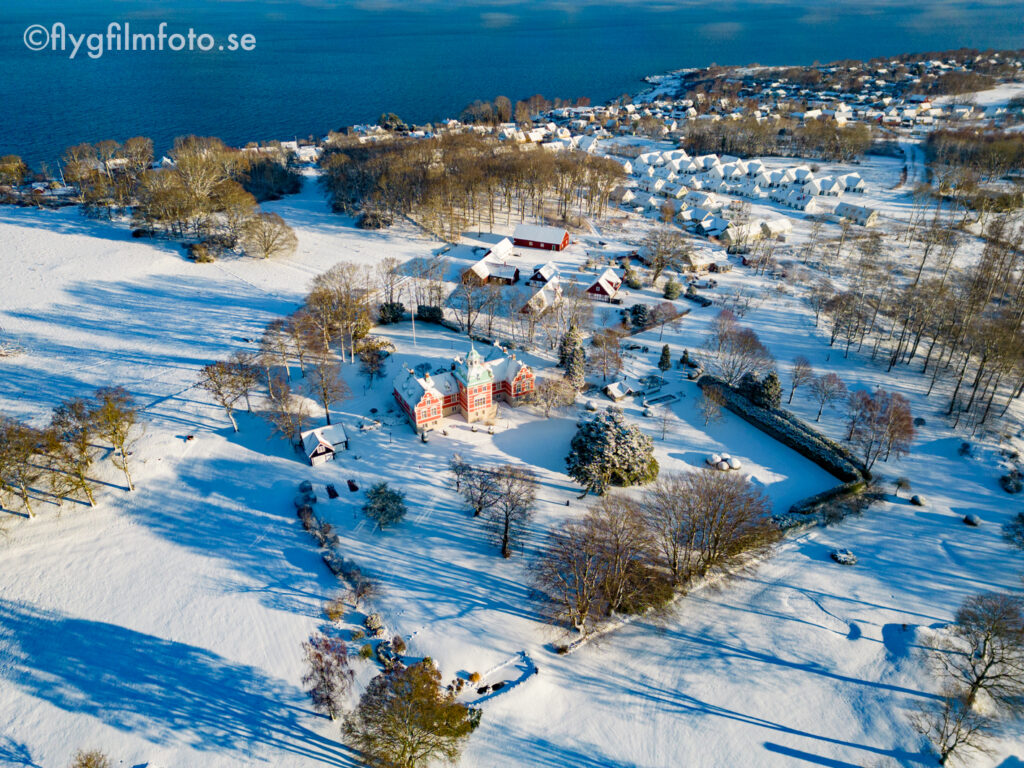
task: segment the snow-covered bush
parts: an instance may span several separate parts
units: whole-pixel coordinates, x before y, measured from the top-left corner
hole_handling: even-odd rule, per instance
[[[1000,477],[999,481],[1000,485],[1004,491],[1010,494],[1016,494],[1024,491],[1024,473],[1017,469],[1015,469]]]
[[[373,613],[365,617],[363,624],[372,634],[380,632],[384,626],[382,619],[379,614]]]
[[[368,643],[360,647],[359,654],[360,658],[367,660],[373,659],[374,653],[373,646]]]

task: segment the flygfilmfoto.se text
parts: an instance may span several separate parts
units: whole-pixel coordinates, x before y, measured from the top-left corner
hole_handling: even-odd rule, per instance
[[[256,40],[255,35],[231,33],[220,39],[210,33],[197,33],[192,27],[185,32],[168,32],[166,22],[160,22],[156,32],[134,32],[129,23],[110,22],[104,33],[89,33],[75,34],[68,31],[62,22],[57,22],[49,27],[39,24],[33,24],[26,28],[23,37],[26,47],[33,51],[50,51],[67,53],[70,59],[75,59],[80,52],[95,60],[107,53],[118,52],[255,51]]]

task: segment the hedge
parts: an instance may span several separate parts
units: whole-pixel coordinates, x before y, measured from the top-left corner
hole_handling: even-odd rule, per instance
[[[789,412],[781,409],[768,409],[757,406],[720,379],[709,374],[704,374],[696,381],[701,390],[712,386],[721,394],[725,407],[759,429],[813,462],[847,484],[861,483],[870,478],[870,473],[845,448],[808,425]]]

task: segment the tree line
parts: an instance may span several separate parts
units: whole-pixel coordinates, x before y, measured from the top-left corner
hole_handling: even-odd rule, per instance
[[[738,120],[688,120],[684,125],[683,146],[692,154],[722,154],[746,157],[771,156],[789,156],[816,157],[823,160],[848,162],[863,154],[871,147],[872,130],[862,122],[841,126],[832,121],[813,119],[802,123],[791,119],[758,121],[755,117],[746,116]]]
[[[825,320],[832,346],[840,345],[845,356],[852,350],[870,352],[870,358],[886,365],[888,371],[902,365],[928,378],[927,396],[944,384],[948,398],[945,411],[955,425],[976,429],[1006,414],[1012,402],[1024,391],[1024,222],[992,215],[982,233],[983,245],[979,257],[963,260],[962,204],[939,202],[929,215],[914,217],[901,237],[914,248],[912,258],[897,255],[894,236],[873,232],[853,238],[853,251],[844,262],[840,257],[844,247],[851,245],[845,229],[837,244],[812,244],[833,266],[846,284],[839,288],[826,278],[813,281],[806,299],[815,312],[815,322]]]
[[[55,408],[47,425],[39,428],[5,415],[0,415],[0,507],[14,512],[16,502],[30,519],[36,516],[34,504],[40,499],[56,504],[60,509],[67,500],[96,506],[97,463],[104,452],[108,452],[110,463],[123,474],[129,492],[135,488],[131,470],[133,445],[141,435],[140,410],[132,396],[122,387],[105,387],[97,390],[92,397],[67,399]]]
[[[444,239],[456,241],[466,229],[492,229],[503,213],[505,223],[545,218],[550,205],[558,218],[567,221],[575,210],[577,215],[605,216],[610,192],[625,176],[620,164],[610,159],[574,152],[529,151],[518,145],[466,132],[427,139],[399,138],[363,144],[353,137],[339,137],[328,146],[321,161],[326,188],[334,210],[362,216],[369,225],[387,224],[399,217],[412,215],[431,232]]]

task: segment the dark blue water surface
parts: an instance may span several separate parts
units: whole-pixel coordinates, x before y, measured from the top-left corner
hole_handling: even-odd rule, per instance
[[[958,0],[884,0],[745,2],[464,2],[366,1],[250,2],[246,0],[192,0],[173,4],[135,0],[0,0],[0,153],[17,152],[33,163],[57,160],[65,147],[76,142],[145,135],[154,139],[158,152],[166,152],[174,136],[192,133],[219,136],[230,143],[320,135],[344,125],[375,120],[385,110],[417,123],[458,114],[471,100],[504,94],[515,100],[535,93],[564,97],[586,96],[598,102],[641,88],[643,75],[708,64],[797,64],[959,47],[1024,48],[1024,2],[962,2]],[[160,20],[168,22],[167,32],[214,34],[221,45],[230,33],[254,35],[255,51],[106,53],[89,59],[84,46],[72,61],[69,51],[29,51],[22,38],[28,25],[64,23],[69,33],[102,33],[110,22],[129,23],[135,32],[156,32]]]

